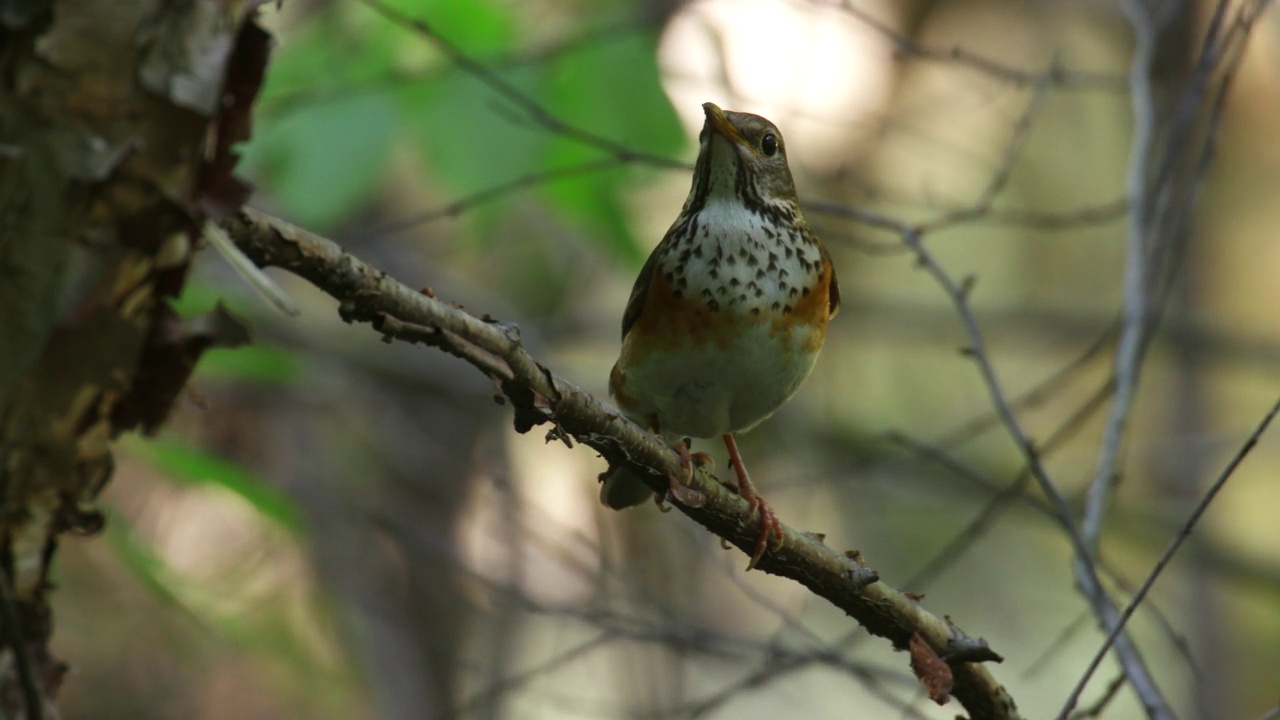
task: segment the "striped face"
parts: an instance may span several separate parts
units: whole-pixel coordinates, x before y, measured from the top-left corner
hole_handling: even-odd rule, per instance
[[[768,217],[775,225],[791,222],[797,209],[797,196],[792,176],[787,163],[785,144],[781,133],[770,121],[757,115],[737,112],[725,113],[711,102],[703,105],[707,117],[700,135],[700,150],[693,184],[682,215],[695,211],[703,204],[717,198],[740,203],[750,211]]]

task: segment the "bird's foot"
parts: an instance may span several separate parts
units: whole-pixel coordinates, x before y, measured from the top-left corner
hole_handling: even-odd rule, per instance
[[[681,504],[690,507],[699,507],[705,503],[705,495],[689,487],[693,474],[693,465],[695,461],[700,465],[710,464],[714,468],[714,462],[709,454],[702,452],[690,453],[687,442],[681,441],[676,444],[673,449],[677,452],[680,458],[683,478],[669,474],[669,495]],[[667,511],[660,496],[658,502],[660,510]]]
[[[738,484],[736,489],[739,495],[748,502],[747,520],[759,512],[759,526],[757,538],[747,570],[755,568],[764,553],[769,547],[771,539],[775,541],[775,551],[783,547],[785,536],[781,523],[772,509],[756,491],[750,479],[732,434],[726,434],[723,438],[729,453],[729,459],[737,477]]]
[[[785,536],[781,523],[770,506],[752,489],[744,494],[740,482],[739,494],[748,501],[749,509],[747,515],[748,519],[759,511],[759,526],[757,538],[747,570],[754,569],[765,552],[769,547],[772,539],[774,551],[779,550],[783,547]],[[746,488],[752,488],[748,483]]]

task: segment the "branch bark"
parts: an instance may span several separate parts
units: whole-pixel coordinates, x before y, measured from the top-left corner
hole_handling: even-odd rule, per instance
[[[624,417],[614,408],[543,366],[522,348],[517,327],[486,316],[478,317],[435,297],[430,289],[414,290],[346,252],[334,242],[254,210],[247,209],[221,223],[238,247],[258,265],[279,267],[300,276],[340,301],[339,313],[348,322],[368,323],[388,341],[399,340],[436,347],[471,364],[495,382],[495,400],[512,404],[516,431],[527,432],[543,423],[551,425],[546,437],[573,445],[574,440],[595,449],[612,464],[626,464],[648,478],[656,492],[666,493],[668,475],[682,472],[678,456],[661,441]],[[821,537],[784,526],[784,548],[767,554],[757,564],[760,570],[794,580],[849,614],[872,634],[889,639],[895,649],[905,650],[916,635],[950,666],[955,680],[952,693],[975,719],[1020,718],[1014,700],[981,663],[1002,660],[983,640],[971,638],[954,625],[924,610],[917,601],[880,581],[857,552],[841,552],[823,544]],[[741,520],[747,516],[747,503],[703,468],[696,468],[688,485],[701,501],[694,505],[671,503],[684,514],[749,555],[757,534]]]

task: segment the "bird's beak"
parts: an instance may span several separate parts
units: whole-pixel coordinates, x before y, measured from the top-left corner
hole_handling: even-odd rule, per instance
[[[707,126],[711,131],[720,135],[734,144],[754,154],[754,148],[730,122],[725,115],[723,110],[714,103],[706,102],[703,106]]]

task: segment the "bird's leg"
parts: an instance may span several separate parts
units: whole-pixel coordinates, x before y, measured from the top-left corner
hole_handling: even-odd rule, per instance
[[[759,510],[760,518],[759,534],[747,570],[754,568],[767,548],[771,537],[776,539],[776,547],[781,549],[784,539],[784,533],[780,522],[774,512],[757,492],[751,482],[732,433],[727,433],[722,437],[729,453],[729,459],[738,479],[738,494],[749,503],[748,517]]]
[[[688,506],[699,506],[706,500],[701,494],[688,487],[693,475],[693,464],[695,460],[700,464],[709,464],[714,468],[714,461],[708,453],[702,452],[690,453],[689,448],[689,439],[683,439],[675,444],[673,448],[679,456],[683,473],[683,478],[673,475],[668,476],[670,495]],[[665,505],[664,496],[655,494],[655,503],[661,512],[667,512],[671,509]]]
[[[704,452],[691,453],[689,449],[689,441],[685,439],[675,444],[673,448],[679,456],[684,477],[679,478],[674,475],[668,477],[670,484],[669,493],[684,505],[696,507],[702,505],[705,501],[705,496],[689,487],[693,474],[693,463],[695,459],[700,464],[710,463],[714,464],[710,456]]]

